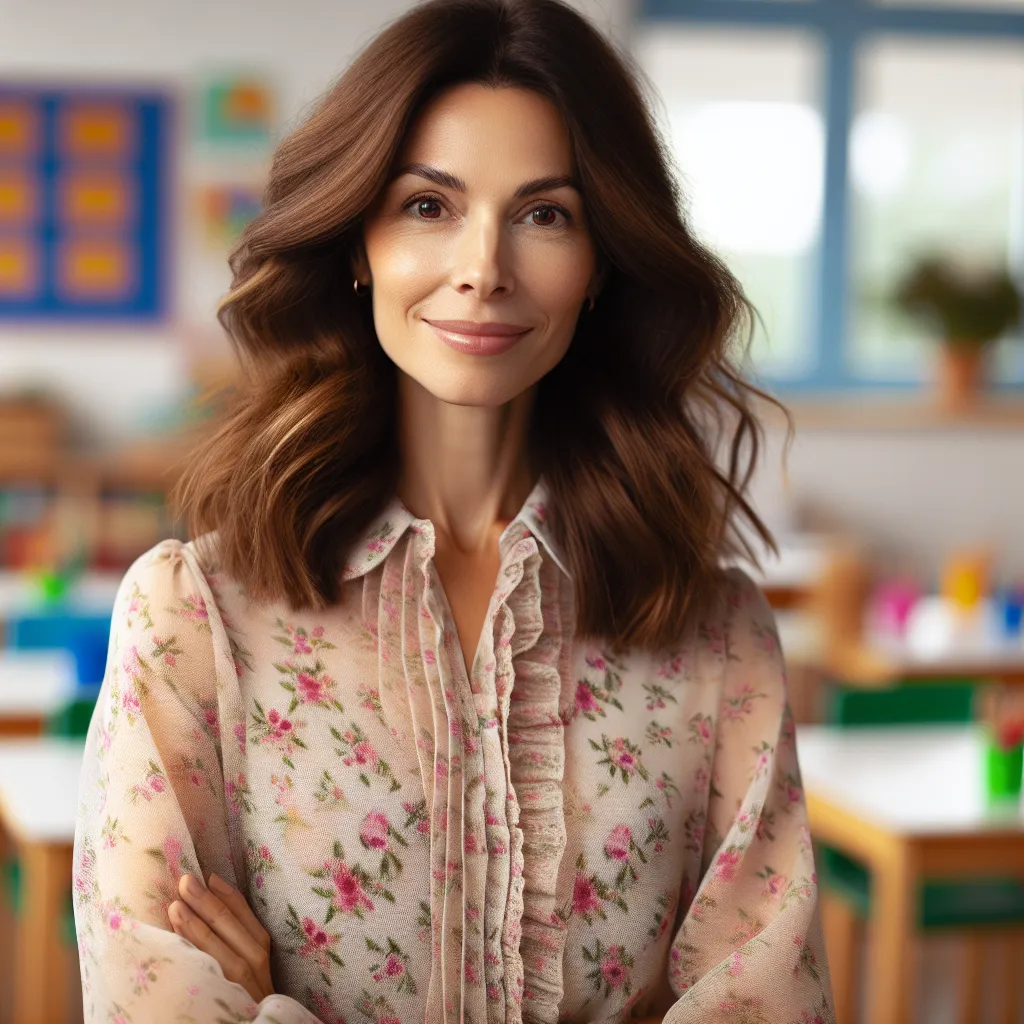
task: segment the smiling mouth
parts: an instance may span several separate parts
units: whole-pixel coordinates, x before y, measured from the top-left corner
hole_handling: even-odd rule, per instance
[[[425,321],[447,346],[461,352],[474,355],[498,355],[514,347],[532,328],[526,328],[514,334],[504,333],[466,333],[443,328],[430,321]]]

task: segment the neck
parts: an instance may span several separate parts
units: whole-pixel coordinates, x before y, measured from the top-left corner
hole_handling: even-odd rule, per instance
[[[438,547],[467,557],[491,551],[502,531],[519,511],[535,482],[528,463],[525,443],[534,394],[533,388],[497,407],[461,406],[440,401],[407,374],[399,372],[399,439],[402,468],[397,495],[414,516],[432,521]]]

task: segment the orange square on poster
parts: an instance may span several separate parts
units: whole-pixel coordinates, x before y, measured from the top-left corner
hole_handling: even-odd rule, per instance
[[[61,244],[57,262],[57,288],[62,297],[79,301],[98,300],[107,301],[128,299],[135,289],[135,269],[137,257],[129,240],[116,239],[70,239]]]
[[[103,173],[75,171],[63,175],[59,187],[59,201],[60,219],[65,227],[91,227],[128,228],[133,220],[134,207],[132,182],[118,173]]]
[[[14,227],[27,227],[37,220],[39,210],[37,181],[26,174],[18,171],[7,171],[0,169],[0,229]]]
[[[13,300],[26,301],[34,299],[39,291],[41,276],[39,272],[39,252],[30,238],[0,236],[0,298],[9,301]]]
[[[22,101],[1,100],[0,105],[0,157],[25,159],[34,157],[38,151],[40,139],[38,110],[28,102]]]
[[[85,159],[130,160],[134,155],[135,146],[134,131],[134,119],[129,109],[117,104],[74,103],[59,112],[57,136],[58,149],[62,156],[73,159]]]

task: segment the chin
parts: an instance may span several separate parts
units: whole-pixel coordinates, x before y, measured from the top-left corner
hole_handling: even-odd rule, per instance
[[[516,397],[529,385],[517,386],[508,376],[484,369],[463,374],[445,373],[441,366],[433,368],[433,372],[415,377],[419,384],[437,399],[451,405],[475,407],[498,408]]]

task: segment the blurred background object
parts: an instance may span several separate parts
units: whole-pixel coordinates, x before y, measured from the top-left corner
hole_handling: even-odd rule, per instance
[[[1024,684],[1024,351],[1020,299],[1024,273],[1024,0],[573,0],[637,62],[681,185],[682,208],[696,234],[726,259],[759,310],[748,369],[793,409],[797,436],[784,465],[785,422],[765,407],[766,451],[750,497],[781,545],[753,571],[777,612],[819,864],[840,1021],[1021,1022],[1024,916],[1019,717]],[[213,310],[230,281],[226,254],[259,205],[274,146],[386,20],[408,8],[407,0],[294,0],[289,5],[200,0],[141,6],[128,0],[0,0],[0,1024],[81,1020],[81,994],[68,906],[76,760],[104,667],[114,596],[127,565],[163,537],[187,535],[167,503],[186,454],[215,411],[200,396],[231,386],[235,366]]]

